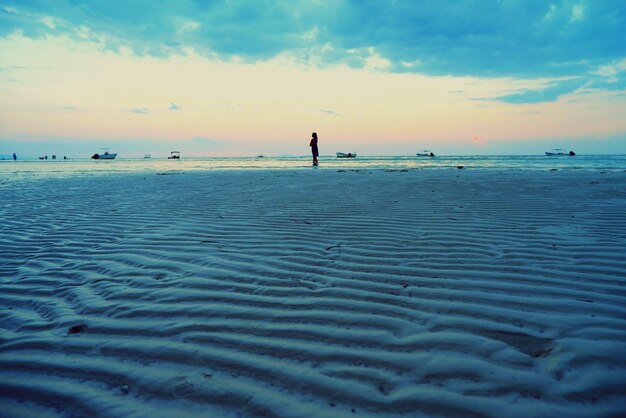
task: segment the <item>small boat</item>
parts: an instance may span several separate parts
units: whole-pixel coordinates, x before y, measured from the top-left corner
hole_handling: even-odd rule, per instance
[[[430,157],[434,157],[435,155],[432,151],[428,150],[425,150],[419,153],[416,153],[416,156]]]
[[[100,154],[96,153],[90,158],[97,160],[100,159],[104,159],[111,160],[115,159],[117,155],[117,153],[110,153],[107,151],[106,150],[104,154]]]
[[[145,154],[143,158],[146,159],[150,159],[151,157],[151,155],[149,154]]]
[[[337,158],[355,158],[357,157],[357,153],[347,153],[337,152],[336,154]]]
[[[172,151],[170,157],[169,155],[168,159],[180,159],[180,152],[178,151]]]
[[[575,156],[575,153],[572,151],[568,151],[564,149],[554,149],[551,151],[546,152],[544,153],[548,156]]]

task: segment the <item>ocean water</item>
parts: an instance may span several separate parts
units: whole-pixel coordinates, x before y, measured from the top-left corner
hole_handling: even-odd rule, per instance
[[[477,155],[473,156],[438,156],[434,157],[400,156],[360,156],[348,159],[339,159],[333,156],[321,156],[318,167],[311,168],[311,156],[289,157],[224,157],[182,158],[178,160],[171,160],[163,158],[133,159],[119,157],[114,160],[71,159],[65,160],[0,160],[0,179],[31,178],[82,175],[96,175],[122,173],[167,173],[181,171],[224,170],[257,170],[262,169],[279,170],[283,169],[356,170],[371,170],[456,169],[458,165],[471,170],[493,169],[504,170],[594,170],[619,171],[626,170],[626,155],[579,155],[573,156],[515,155]]]

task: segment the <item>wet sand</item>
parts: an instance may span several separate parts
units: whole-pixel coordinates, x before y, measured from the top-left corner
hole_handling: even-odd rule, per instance
[[[588,417],[617,416],[626,406],[626,172],[451,170],[346,171],[312,170],[199,172],[104,175],[8,182],[0,185],[0,397],[4,416],[137,416],[285,416],[336,417],[357,416],[463,416]]]

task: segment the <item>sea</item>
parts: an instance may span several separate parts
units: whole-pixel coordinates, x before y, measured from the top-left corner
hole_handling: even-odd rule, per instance
[[[164,158],[125,158],[121,156],[113,160],[94,160],[87,158],[78,158],[38,160],[8,159],[0,161],[0,179],[19,179],[30,178],[117,174],[124,173],[164,173],[194,171],[227,170],[282,170],[286,169],[317,170],[413,170],[417,169],[434,170],[456,169],[461,166],[465,169],[472,170],[496,169],[501,170],[581,170],[604,171],[626,171],[626,154],[621,155],[586,155],[564,156],[528,155],[444,155],[432,157],[404,156],[358,156],[354,158],[337,158],[333,156],[320,156],[318,167],[312,167],[310,156],[248,157],[181,157],[180,161]]]

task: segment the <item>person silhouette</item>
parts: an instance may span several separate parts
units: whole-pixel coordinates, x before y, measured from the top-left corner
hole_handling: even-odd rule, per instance
[[[312,138],[310,142],[311,152],[312,150],[313,161],[313,165],[318,165],[318,158],[319,154],[318,147],[318,139],[317,134],[318,133],[314,132],[312,134]]]

